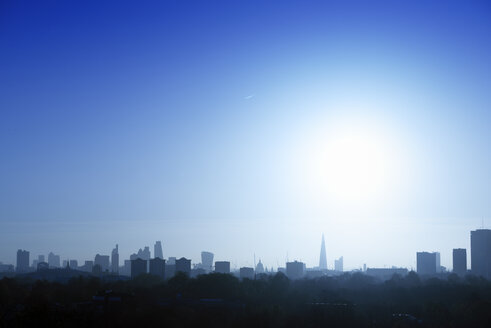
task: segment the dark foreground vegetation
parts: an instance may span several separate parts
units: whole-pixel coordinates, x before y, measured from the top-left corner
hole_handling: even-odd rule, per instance
[[[131,281],[102,282],[98,278],[84,277],[75,278],[65,284],[43,281],[30,281],[8,278],[0,279],[0,327],[491,327],[491,282],[473,277],[459,278],[452,274],[446,280],[436,279],[421,280],[414,272],[404,277],[395,276],[382,284],[362,274],[347,274],[337,277],[326,277],[307,280],[291,281],[282,274],[241,281],[231,275],[211,274],[192,279],[180,274],[165,283],[156,277],[145,275]]]

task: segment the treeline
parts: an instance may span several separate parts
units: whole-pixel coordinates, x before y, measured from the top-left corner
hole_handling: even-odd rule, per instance
[[[470,276],[463,278],[451,275],[445,280],[435,278],[422,280],[412,271],[406,277],[396,276],[383,283],[361,273],[292,281],[280,273],[273,276],[262,276],[254,280],[240,280],[231,275],[217,274],[202,275],[192,279],[180,274],[165,282],[154,276],[144,275],[130,281],[103,282],[97,278],[78,277],[65,284],[43,281],[32,281],[10,278],[0,279],[0,327],[25,327],[38,326],[63,327],[302,327],[491,327],[491,283],[487,280]]]

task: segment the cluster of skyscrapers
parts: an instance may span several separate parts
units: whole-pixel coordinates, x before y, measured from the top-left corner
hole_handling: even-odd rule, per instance
[[[471,232],[471,268],[470,273],[477,276],[481,276],[491,280],[491,230],[487,229],[479,229]],[[417,252],[417,270],[418,274],[427,275],[435,275],[443,272],[444,270],[440,263],[440,252]],[[452,255],[453,265],[453,272],[461,276],[468,273],[467,264],[467,250],[461,248],[453,249]]]
[[[44,255],[40,255],[30,263],[30,255],[29,251],[18,249],[17,254],[17,265],[15,269],[16,273],[26,273],[59,268],[82,271],[97,275],[109,275],[135,278],[142,274],[148,273],[165,279],[170,278],[179,272],[192,276],[214,272],[226,274],[233,273],[242,278],[253,278],[259,274],[268,274],[274,272],[265,268],[261,260],[253,267],[243,267],[231,273],[230,261],[214,261],[214,254],[206,251],[201,252],[201,263],[195,264],[192,268],[191,259],[171,257],[164,260],[161,241],[157,241],[154,246],[153,259],[151,255],[150,248],[147,246],[132,255],[120,265],[119,248],[117,244],[110,255],[96,254],[94,260],[85,261],[84,265],[79,265],[76,260],[65,260],[60,265],[60,256],[53,253],[48,253],[47,262]],[[491,279],[491,229],[479,229],[471,232],[471,274]],[[328,270],[324,234],[322,236],[319,267],[307,269],[305,263],[297,261],[287,262],[285,266],[277,268],[277,272],[282,272],[292,279],[339,274],[343,272],[343,256],[334,261],[334,270]],[[440,265],[440,252],[416,252],[417,273],[423,275],[437,275],[447,270]],[[469,272],[467,268],[467,249],[453,249],[453,272],[462,276]],[[404,275],[409,271],[405,268],[368,268],[364,265],[363,271],[369,275],[381,278],[389,278],[394,274]],[[14,272],[14,265],[0,264],[0,272]]]

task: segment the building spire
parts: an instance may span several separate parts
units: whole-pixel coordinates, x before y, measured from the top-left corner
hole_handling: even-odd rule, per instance
[[[327,260],[325,244],[324,234],[322,234],[321,248],[320,253],[319,268],[322,270],[327,270]]]

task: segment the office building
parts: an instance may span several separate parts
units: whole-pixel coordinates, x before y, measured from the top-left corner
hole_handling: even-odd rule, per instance
[[[163,254],[161,241],[156,241],[155,245],[154,246],[154,257],[157,258],[164,259]]]
[[[163,280],[165,277],[165,260],[161,258],[157,257],[155,258],[150,260],[149,263],[149,273],[153,275],[161,277]]]
[[[479,229],[471,232],[471,270],[472,274],[490,279],[491,279],[491,230],[487,229]]]
[[[117,243],[115,247],[112,251],[111,256],[111,272],[117,274],[119,271],[119,258],[118,245]]]
[[[123,266],[122,267],[119,273],[121,275],[131,277],[131,260],[124,260]]]
[[[29,251],[19,249],[17,252],[17,264],[16,268],[17,272],[21,273],[28,272],[29,270],[29,258],[30,254]]]
[[[462,249],[461,248],[457,249],[453,249],[453,272],[457,274],[462,276],[466,274],[467,268],[467,266],[466,249]]]
[[[437,267],[439,263],[438,261],[437,263],[437,258],[439,258],[439,253],[433,252],[434,253],[424,252],[417,252],[417,273],[423,275],[433,275],[437,273]]]
[[[286,265],[286,273],[288,277],[289,278],[293,280],[302,278],[304,276],[305,268],[305,264],[302,262],[295,261],[293,262],[287,262]]]
[[[230,262],[226,261],[216,261],[215,264],[215,272],[220,273],[229,274],[230,272]]]
[[[334,265],[334,270],[339,272],[343,272],[344,268],[343,265],[344,267],[343,261],[343,257],[342,255],[339,259],[335,260]]]
[[[136,258],[138,259],[131,260],[131,278],[134,278],[142,274],[146,274],[147,272],[147,261],[140,258]]]
[[[109,255],[104,255],[96,254],[94,262],[94,266],[99,265],[102,272],[105,272],[109,270],[109,264],[110,262]]]
[[[48,263],[50,268],[56,268],[60,267],[60,256],[55,254],[51,252],[48,254]]]
[[[254,279],[254,268],[250,267],[242,267],[239,269],[239,273],[240,279]]]
[[[69,263],[69,267],[72,269],[77,270],[78,268],[78,261],[76,260],[70,260]]]
[[[91,272],[93,271],[94,261],[85,261],[84,265],[81,268],[81,270],[87,272]]]
[[[190,276],[191,270],[191,260],[186,259],[186,258],[183,257],[175,261],[175,272],[182,272]]]
[[[49,264],[46,262],[38,262],[37,265],[36,270],[38,271],[42,271],[49,270]]]
[[[10,264],[3,264],[1,261],[0,264],[0,272],[14,272],[14,266]]]
[[[202,252],[201,253],[201,261],[202,267],[206,272],[210,272],[212,269],[214,254],[210,252],[204,251]]]

